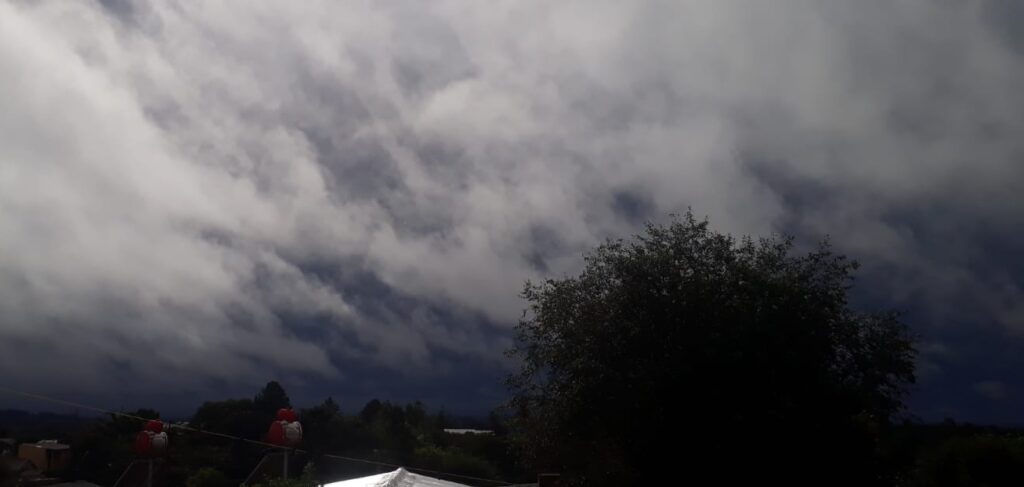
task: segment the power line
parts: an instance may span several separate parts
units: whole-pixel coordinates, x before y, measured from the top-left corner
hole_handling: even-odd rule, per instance
[[[459,474],[415,467],[407,467],[401,465],[328,453],[321,453],[323,457],[392,468],[403,468],[408,471],[434,475],[440,475],[468,480],[480,481],[502,485],[513,485],[507,481]],[[23,391],[0,386],[0,392],[63,405],[145,422],[152,419],[117,411],[111,410]],[[252,439],[216,432],[179,424],[167,423],[169,428],[173,428],[195,433],[208,435],[222,438],[271,448],[294,451],[301,453],[312,453],[306,450],[289,448],[284,446]]]

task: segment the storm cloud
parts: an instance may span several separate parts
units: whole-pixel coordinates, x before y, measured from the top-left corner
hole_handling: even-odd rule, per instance
[[[866,264],[859,291],[867,304],[907,309],[917,333],[929,337],[922,357],[927,383],[942,384],[961,334],[1016,341],[1024,329],[1022,163],[1024,152],[1024,41],[1018,32],[1024,13],[1011,1],[692,1],[340,2],[8,1],[0,2],[0,366],[14,386],[85,398],[131,389],[139,397],[168,390],[208,393],[229,385],[247,390],[274,376],[296,384],[355,383],[377,370],[420,384],[445,383],[468,369],[507,370],[502,353],[523,305],[516,296],[524,281],[578,270],[585,249],[691,207],[721,230],[737,233],[790,233],[809,244],[829,234],[836,245]],[[963,380],[962,393],[976,398],[973,384],[1008,380],[997,368]],[[480,393],[469,380],[467,398]]]

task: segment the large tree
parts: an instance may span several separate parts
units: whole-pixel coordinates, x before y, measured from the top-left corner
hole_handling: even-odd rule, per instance
[[[713,484],[739,481],[864,485],[882,481],[872,462],[873,436],[900,409],[904,387],[913,381],[914,348],[908,332],[894,312],[862,313],[850,309],[847,296],[856,264],[832,252],[827,242],[808,254],[796,255],[790,238],[737,239],[716,232],[688,213],[666,225],[650,225],[632,241],[608,241],[587,255],[581,275],[527,284],[522,295],[530,304],[517,328],[518,340],[510,354],[521,361],[521,371],[510,376],[515,432],[527,460],[534,469],[561,471],[566,483],[584,485],[639,485],[673,474],[702,484],[707,474]]]
[[[276,381],[270,381],[265,386],[253,399],[254,408],[258,411],[268,413],[276,413],[278,409],[291,407],[290,399],[282,386]]]

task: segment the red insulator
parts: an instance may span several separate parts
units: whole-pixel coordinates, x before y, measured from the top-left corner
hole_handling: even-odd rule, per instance
[[[277,414],[277,420],[271,423],[267,436],[267,441],[276,445],[285,446],[293,446],[299,443],[302,438],[302,428],[293,410],[289,409],[280,409]]]
[[[140,431],[137,435],[135,440],[134,447],[136,453],[141,456],[146,457],[152,454],[153,449],[151,432],[145,431]]]
[[[135,451],[140,457],[151,458],[156,457],[164,454],[168,446],[168,436],[166,432],[163,432],[163,424],[155,420],[151,420],[146,423],[143,430],[136,435],[134,446]]]
[[[267,436],[267,442],[277,445],[285,445],[285,436],[283,427],[283,423],[279,421],[275,421],[271,423]]]
[[[298,419],[293,409],[283,408],[277,411],[276,418],[279,421],[296,422]]]
[[[154,433],[161,433],[163,430],[163,423],[158,420],[148,420],[144,428],[146,431],[150,431]]]

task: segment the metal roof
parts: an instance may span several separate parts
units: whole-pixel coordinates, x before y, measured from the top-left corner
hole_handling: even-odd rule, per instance
[[[400,468],[399,469],[388,473],[330,483],[325,484],[323,487],[469,487],[463,484],[447,481],[408,472],[404,469]]]

